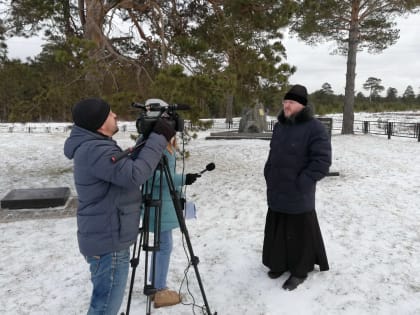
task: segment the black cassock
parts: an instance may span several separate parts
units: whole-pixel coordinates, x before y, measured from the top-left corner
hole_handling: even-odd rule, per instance
[[[263,264],[268,267],[271,271],[278,272],[290,271],[292,275],[299,277],[306,277],[308,272],[312,271],[315,265],[319,265],[320,271],[325,271],[329,269],[328,261],[317,217],[315,210],[299,214],[287,214],[273,211],[269,209],[267,213],[264,237],[263,250]]]

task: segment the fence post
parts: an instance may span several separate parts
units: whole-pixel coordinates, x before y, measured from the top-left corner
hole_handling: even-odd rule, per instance
[[[388,125],[387,131],[388,139],[390,139],[392,134],[392,122],[388,122],[387,127]]]
[[[420,123],[418,123],[416,124],[417,130],[418,142],[420,142]]]
[[[369,127],[369,122],[367,121],[363,121],[363,133],[366,134],[368,133]]]

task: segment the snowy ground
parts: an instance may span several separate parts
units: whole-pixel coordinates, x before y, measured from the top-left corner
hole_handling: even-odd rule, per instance
[[[341,172],[339,177],[327,177],[318,184],[317,211],[330,264],[330,271],[321,273],[316,270],[310,274],[307,281],[295,291],[287,292],[280,287],[289,275],[276,280],[269,279],[261,262],[261,255],[266,208],[263,166],[267,156],[269,140],[206,140],[204,131],[185,148],[192,154],[185,166],[187,172],[197,172],[203,170],[208,162],[215,162],[215,171],[205,173],[187,191],[188,197],[196,202],[199,219],[186,221],[195,253],[200,259],[199,269],[211,311],[223,315],[338,314],[420,314],[420,144],[416,140],[365,135],[355,136],[332,135],[333,163],[331,170]],[[78,250],[76,235],[76,219],[70,218],[28,220],[0,224],[0,314],[84,314],[88,306],[91,288],[88,267]],[[0,133],[0,199],[12,188],[37,188],[69,186],[75,196],[72,174],[72,163],[64,158],[61,150],[68,133],[47,133]],[[181,242],[181,234],[178,230],[174,232],[174,247],[169,278],[170,288],[179,289],[187,262]],[[143,293],[143,267],[140,263],[137,273],[130,314],[145,314],[145,297]],[[191,306],[178,305],[170,308],[152,309],[152,314],[194,314]],[[189,273],[189,287],[197,302],[202,304],[193,269]],[[120,133],[115,137],[124,149],[132,144],[128,133]],[[183,286],[182,291],[187,302],[193,301]],[[201,310],[195,309],[195,314],[201,314]]]

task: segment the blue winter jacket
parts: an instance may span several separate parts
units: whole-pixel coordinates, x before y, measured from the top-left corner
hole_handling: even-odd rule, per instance
[[[138,232],[140,216],[140,205],[142,201],[141,185],[145,183],[153,173],[167,144],[166,138],[152,132],[136,159],[124,158],[114,164],[110,158],[122,150],[112,138],[74,126],[69,137],[64,143],[64,153],[67,158],[74,160],[74,175],[75,185],[78,195],[78,202],[77,219],[78,229],[77,233],[80,251],[84,256],[97,256],[127,248],[136,240]]]
[[[269,156],[264,168],[264,174],[267,186],[267,198],[268,206],[271,210],[284,213],[295,214],[315,210],[315,202],[316,182],[323,178],[328,172],[331,161],[331,147],[330,140],[325,128],[319,120],[315,119],[309,107],[305,107],[302,111],[297,114],[292,120],[285,117],[283,112],[280,113],[278,120],[274,127],[270,147]]]
[[[151,194],[153,190],[153,199],[160,199],[160,186],[162,189],[161,194],[162,201],[161,208],[160,231],[167,231],[179,227],[179,225],[175,209],[169,188],[165,173],[162,174],[158,167],[155,173],[155,176],[148,180],[147,187],[147,193]],[[167,158],[169,171],[175,188],[179,193],[184,182],[184,177],[180,174],[176,173],[176,156],[165,150],[164,154]],[[150,231],[154,232],[155,207],[150,207],[150,218],[149,223]],[[162,176],[162,185],[160,180]]]

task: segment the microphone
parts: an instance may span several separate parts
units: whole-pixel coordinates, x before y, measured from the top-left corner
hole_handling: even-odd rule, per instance
[[[145,104],[138,103],[134,102],[131,105],[132,107],[139,108],[150,111],[163,111],[166,109],[173,110],[171,111],[178,110],[191,110],[191,106],[186,104],[172,104],[170,105],[164,101],[160,99],[152,98],[154,99],[150,99],[146,100]]]
[[[168,108],[171,110],[191,110],[191,106],[186,104],[171,104],[173,105],[168,105]]]
[[[207,171],[211,171],[215,169],[215,164],[212,162],[206,165],[206,169],[205,169],[198,173],[201,174],[202,174]]]
[[[208,165],[207,163],[206,169],[205,169],[198,173],[190,173],[186,174],[185,186],[186,185],[190,185],[195,182],[197,178],[201,177],[201,173],[202,174],[207,171],[211,171],[215,169],[215,164],[213,163],[209,163]]]
[[[135,102],[132,102],[131,106],[135,108],[147,109],[145,108],[147,107],[143,104]]]

